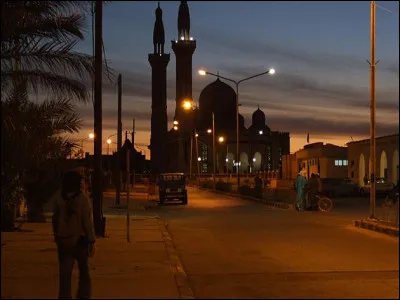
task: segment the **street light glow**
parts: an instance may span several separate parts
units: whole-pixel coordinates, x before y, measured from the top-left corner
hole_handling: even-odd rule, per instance
[[[253,158],[253,162],[256,162],[256,158]]]
[[[107,139],[107,144],[111,144],[112,142],[112,140],[111,139]]]
[[[94,133],[89,133],[89,139],[94,139],[95,136]]]
[[[196,132],[195,137],[198,137],[200,135],[197,133]]]
[[[193,105],[192,106],[192,101],[188,100],[184,100],[182,105],[185,110],[189,110],[192,109]]]
[[[204,76],[206,75],[206,71],[202,69],[201,69],[198,71],[199,75]]]
[[[198,161],[201,161],[201,157],[198,157]]]
[[[263,131],[261,129],[259,132],[259,135],[262,135],[263,133]]]
[[[176,132],[178,130],[178,126],[175,125],[173,128]]]
[[[273,68],[269,69],[269,70],[268,74],[272,75],[276,73],[274,72],[276,72],[274,68]]]
[[[224,140],[224,137],[220,136],[218,139],[218,140],[220,143],[224,142],[225,138]]]
[[[212,132],[212,129],[208,129],[207,132],[209,134],[213,133]]]
[[[180,123],[176,120],[174,120],[173,123],[174,125],[178,125]]]

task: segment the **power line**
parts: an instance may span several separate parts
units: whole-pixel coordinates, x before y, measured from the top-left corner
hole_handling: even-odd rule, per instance
[[[398,14],[398,10],[394,11],[392,11],[388,9],[377,4],[375,4],[375,6],[381,9],[390,13],[391,13],[397,12]]]

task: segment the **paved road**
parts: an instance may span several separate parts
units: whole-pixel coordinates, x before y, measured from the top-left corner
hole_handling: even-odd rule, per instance
[[[315,212],[299,212],[291,210],[272,209],[260,204],[189,188],[189,202],[188,206],[174,205],[161,207],[158,214],[168,222],[169,230],[186,272],[196,298],[396,298],[399,294],[399,248],[398,239],[356,228],[352,224],[353,214],[340,214],[340,210],[326,214]]]

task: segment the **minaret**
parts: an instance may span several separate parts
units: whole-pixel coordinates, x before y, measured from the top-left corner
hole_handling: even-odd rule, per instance
[[[162,18],[162,11],[158,1],[158,6],[155,12],[156,18],[153,34],[153,41],[154,49],[153,53],[150,53],[148,59],[152,69],[152,104],[151,127],[150,152],[151,150],[151,164],[153,173],[157,174],[164,171],[166,167],[165,164],[164,154],[167,137],[168,126],[167,109],[167,86],[166,69],[170,59],[170,55],[164,53],[165,36]]]
[[[181,1],[178,16],[178,39],[172,42],[172,48],[176,57],[176,100],[175,119],[179,121],[182,124],[181,129],[190,127],[192,126],[184,126],[185,121],[193,114],[189,114],[182,109],[182,104],[184,99],[192,99],[192,57],[196,47],[196,42],[190,35],[190,16],[187,1]]]

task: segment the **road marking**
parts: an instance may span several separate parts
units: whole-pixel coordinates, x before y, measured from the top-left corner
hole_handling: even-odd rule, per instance
[[[195,299],[193,291],[190,284],[189,279],[183,267],[183,265],[180,259],[177,251],[170,235],[167,229],[168,224],[161,220],[157,220],[160,227],[161,231],[166,247],[167,252],[170,259],[171,269],[174,275],[178,290],[180,299]]]

